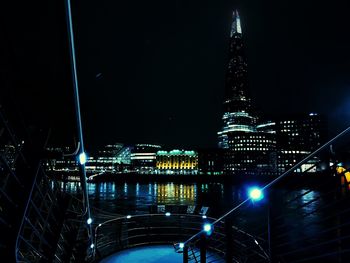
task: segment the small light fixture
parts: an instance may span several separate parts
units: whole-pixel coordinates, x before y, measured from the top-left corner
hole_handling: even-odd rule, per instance
[[[92,218],[88,218],[87,220],[87,224],[90,225],[92,222]]]
[[[185,245],[183,244],[185,243],[179,243],[179,248],[182,249],[183,249]]]
[[[203,228],[204,232],[206,232],[207,235],[210,235],[212,232],[212,225],[208,223],[204,224]]]
[[[92,249],[96,246],[92,243],[91,245],[90,245],[91,250]]]
[[[127,215],[126,218],[129,219],[131,218],[131,215]]]
[[[79,156],[79,161],[81,165],[84,165],[86,162],[87,158],[85,152],[82,152]]]
[[[264,196],[262,190],[256,187],[249,189],[249,197],[254,201],[260,201]]]
[[[165,215],[166,216],[168,217],[172,214],[170,212],[166,212]]]
[[[208,217],[206,215],[202,215],[202,218],[205,219]]]

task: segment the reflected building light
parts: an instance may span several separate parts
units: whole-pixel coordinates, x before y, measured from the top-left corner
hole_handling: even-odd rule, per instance
[[[96,185],[93,183],[88,183],[88,194],[94,194],[96,190]]]
[[[183,198],[184,196],[184,189],[182,183],[180,186],[180,198]]]
[[[136,186],[136,196],[139,196],[139,183],[137,183]]]
[[[304,194],[309,190],[302,190],[303,195],[302,196],[301,200],[304,205],[302,206],[302,210],[307,213],[310,214],[310,217],[315,216],[319,216],[315,213],[313,213],[320,205],[320,200],[318,200],[316,199],[319,199],[319,195],[317,192],[313,191],[309,192],[310,193]],[[313,201],[316,200],[318,201],[314,201],[316,202]]]
[[[128,186],[126,182],[124,185],[124,194],[127,194],[128,192]]]
[[[152,186],[150,183],[148,186],[148,194],[151,195],[152,195]]]

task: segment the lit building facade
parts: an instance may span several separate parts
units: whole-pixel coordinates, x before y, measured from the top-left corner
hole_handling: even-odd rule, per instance
[[[161,149],[161,145],[145,144],[137,144],[132,148],[130,157],[132,170],[135,172],[144,174],[150,173],[154,173],[156,166],[156,153]]]
[[[210,175],[222,175],[223,173],[224,161],[224,150],[215,148],[216,149],[202,149],[198,151],[198,168],[199,174]]]
[[[174,150],[170,151],[158,151],[156,157],[156,173],[159,174],[198,174],[198,153],[195,151]]]
[[[275,132],[271,131],[271,127],[268,129],[264,129],[266,124],[258,124],[258,118],[252,105],[251,99],[248,93],[247,61],[244,53],[244,49],[240,17],[237,11],[233,11],[233,21],[230,36],[229,58],[228,67],[226,75],[224,103],[223,128],[218,133],[218,147],[224,149],[224,172],[227,174],[268,174],[276,172],[276,141]]]
[[[102,149],[88,155],[87,161],[85,166],[86,172],[90,174],[103,173],[113,173],[130,172],[130,164],[131,146],[125,146],[120,143],[116,144],[106,145]],[[56,153],[57,156],[61,155],[60,159],[56,157],[48,160],[46,164],[46,168],[48,171],[59,172],[79,172],[79,166],[78,162],[75,158],[69,157],[63,158],[63,153],[70,153],[75,150],[68,147],[64,147],[62,148],[48,148],[47,150],[52,153]]]
[[[255,175],[264,175],[275,174],[277,169],[276,156],[276,140],[275,135],[263,132],[244,133],[240,132],[241,133],[230,133],[228,138],[229,140],[229,149],[225,155],[225,164],[224,168],[227,173]]]
[[[311,153],[327,140],[327,123],[325,117],[316,113],[311,113],[309,114],[302,114],[290,116],[276,121],[277,138],[278,148],[278,170],[280,173],[285,171]],[[320,161],[319,157],[316,157],[300,167],[296,172],[317,172],[317,167],[314,165]]]
[[[75,149],[67,146],[65,147],[50,147],[46,148],[46,151],[52,153],[56,155],[55,158],[49,158],[46,163],[45,166],[46,171],[59,172],[78,172],[79,170],[79,166],[78,161],[71,157],[69,158],[63,158],[63,153],[70,153],[74,152]]]
[[[123,144],[119,143],[117,144],[113,144],[104,146],[104,147],[95,154],[91,156],[89,156],[87,162],[85,166],[87,172],[90,173],[102,173],[100,172],[114,173],[118,171],[117,155],[121,150],[123,148]]]

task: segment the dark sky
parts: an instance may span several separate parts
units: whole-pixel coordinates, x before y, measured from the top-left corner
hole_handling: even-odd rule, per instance
[[[201,0],[165,1],[108,1],[72,0],[76,40],[77,57],[84,128],[87,147],[111,142],[146,143],[157,143],[171,147],[184,148],[216,146],[216,133],[221,127],[222,103],[232,9],[237,7],[240,12],[249,68],[250,90],[255,104],[266,115],[311,111],[327,114],[333,133],[350,124],[350,27],[349,4],[340,0],[327,2],[298,0],[272,1],[205,1]],[[49,116],[54,116],[48,126],[53,127],[55,136],[67,136],[72,130],[71,88],[69,81],[69,68],[62,5],[55,3],[13,4],[3,12],[1,36],[5,44],[2,53],[5,57],[2,68],[3,85],[7,88],[17,86],[15,97],[23,97],[20,111],[34,113],[44,106],[46,114],[41,113],[38,123]]]

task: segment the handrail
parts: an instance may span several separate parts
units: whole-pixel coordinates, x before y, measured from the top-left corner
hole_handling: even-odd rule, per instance
[[[78,151],[80,155],[85,154],[82,123],[81,116],[79,95],[78,82],[76,61],[75,52],[74,35],[70,0],[66,0],[66,14],[68,34],[69,45],[69,49],[71,61],[71,68],[73,81],[76,116],[77,127],[78,131],[78,136],[79,142],[78,146],[80,146]],[[91,222],[91,213],[90,209],[86,175],[85,163],[80,163],[81,171],[81,183],[83,192],[84,210],[87,215],[86,217],[87,223],[88,235],[90,239],[90,246],[93,247],[92,239],[93,237]]]

